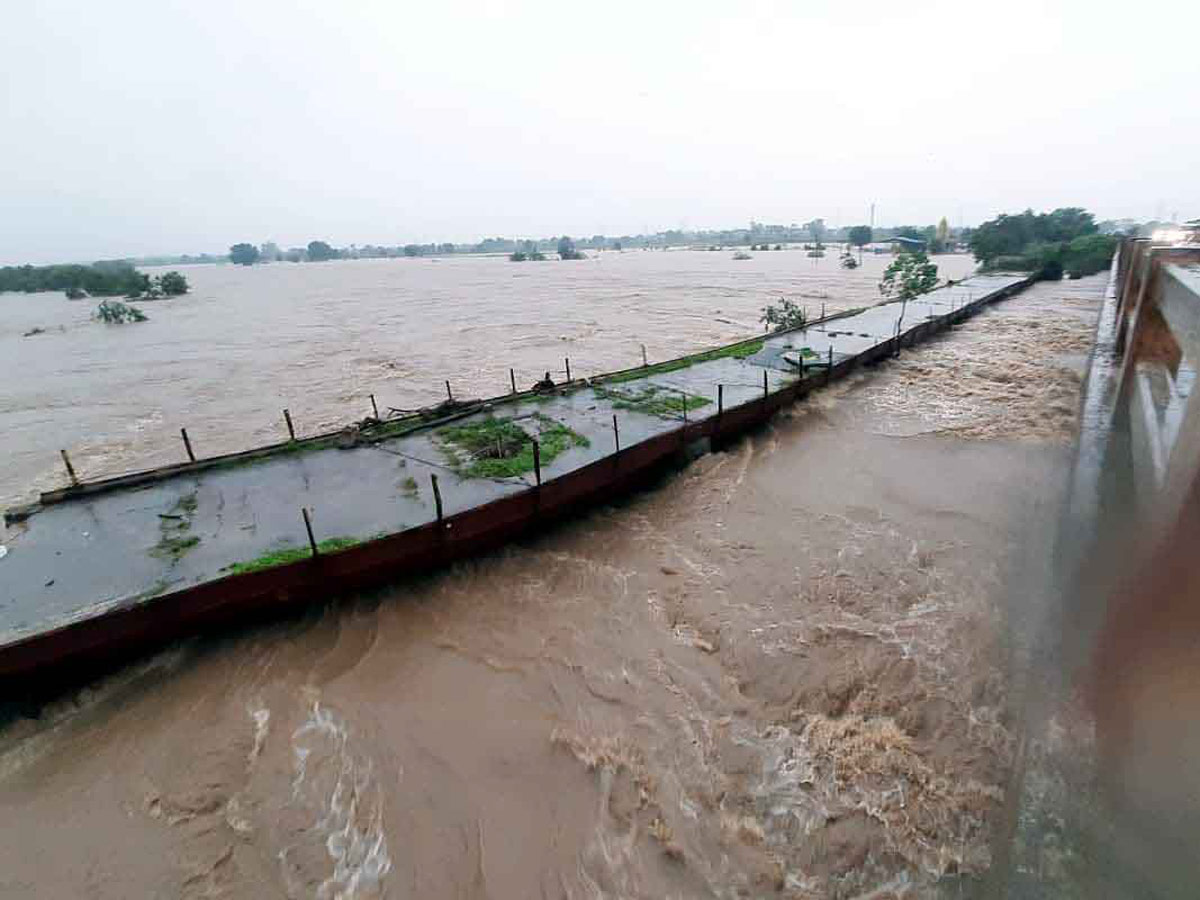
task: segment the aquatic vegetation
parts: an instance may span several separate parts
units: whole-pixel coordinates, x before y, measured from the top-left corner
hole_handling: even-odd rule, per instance
[[[782,331],[803,328],[807,325],[807,309],[785,297],[781,297],[778,304],[770,304],[763,309],[763,313],[760,320],[775,331]]]
[[[416,497],[419,493],[419,486],[414,477],[410,476],[401,481],[400,488],[402,492],[411,497]]]
[[[475,422],[442,428],[436,433],[436,437],[451,466],[460,476],[494,478],[516,477],[534,470],[532,437],[538,439],[541,464],[545,466],[572,446],[588,447],[589,440],[560,422],[540,413],[535,413],[522,419],[489,417]],[[536,426],[536,435],[531,435],[518,421],[530,422]]]
[[[106,301],[101,302],[96,311],[95,318],[107,324],[122,324],[147,321],[147,316],[139,310],[118,301]]]
[[[616,388],[597,388],[597,395],[609,400],[618,409],[635,411],[666,418],[677,418],[682,416],[688,411],[707,405],[712,402],[706,398],[651,383],[624,389]]]
[[[289,564],[309,558],[313,555],[310,547],[293,545],[280,548],[262,555],[252,560],[235,563],[222,569],[224,573],[232,575],[244,574]],[[324,554],[333,553],[353,547],[364,541],[348,537],[335,537],[318,542],[317,547],[319,553]]]
[[[194,491],[180,496],[167,513],[159,515],[160,538],[158,542],[149,552],[150,556],[168,561],[172,566],[202,541],[199,536],[190,534],[191,520],[197,507],[196,495]]]
[[[164,535],[156,546],[150,550],[150,555],[157,558],[166,560],[173,564],[177,562],[187,553],[201,542],[200,537],[195,535],[179,536],[168,536]]]

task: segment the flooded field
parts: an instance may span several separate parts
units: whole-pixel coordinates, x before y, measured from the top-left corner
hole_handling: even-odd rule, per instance
[[[926,346],[809,398],[758,432],[630,499],[481,560],[243,634],[178,647],[0,731],[0,894],[22,897],[819,897],[971,895],[991,862],[991,838],[1015,741],[1005,665],[1009,619],[1024,614],[1020,572],[1046,551],[1069,460],[1081,366],[1104,285],[1103,277],[1036,286]],[[96,445],[90,466],[141,456],[175,408],[204,410],[215,434],[286,402],[337,423],[372,390],[396,405],[435,399],[442,376],[466,372],[465,393],[504,383],[510,358],[532,370],[567,352],[584,373],[637,360],[641,339],[659,357],[754,330],[757,309],[772,296],[829,293],[829,308],[869,303],[879,271],[846,274],[785,252],[736,263],[682,252],[551,267],[537,291],[526,285],[539,269],[478,271],[472,313],[443,298],[391,293],[389,325],[370,284],[341,304],[310,286],[297,312],[244,284],[315,268],[195,271],[196,292],[177,307],[150,307],[151,327],[184,316],[235,344],[191,356],[159,337],[159,359],[205,377],[179,384],[161,373],[154,424]],[[62,382],[84,391],[86,366],[113,378],[106,433],[121,435],[117,410],[137,406],[114,387],[129,367],[145,375],[156,366],[109,352],[103,366],[98,351]],[[502,267],[502,260],[365,264],[363,272],[442,277],[440,267]],[[88,331],[81,310],[62,340],[135,341],[136,330]],[[201,279],[230,278],[244,287],[236,302]],[[269,342],[249,329],[258,314],[274,323]],[[421,305],[423,335],[400,312]],[[16,378],[17,395],[30,405],[37,389]],[[250,441],[270,435],[270,423],[238,433]],[[201,309],[228,309],[236,327]],[[48,429],[74,420],[67,409]],[[515,281],[501,292],[495,273]]]
[[[231,451],[287,437],[281,410],[289,407],[299,433],[310,435],[369,415],[372,392],[383,406],[412,408],[444,399],[447,378],[459,398],[491,396],[508,391],[510,366],[526,388],[549,370],[556,379],[564,377],[564,356],[577,377],[639,364],[643,343],[652,362],[759,332],[761,307],[783,295],[807,305],[811,314],[878,302],[878,277],[891,258],[867,255],[861,270],[840,270],[835,252],[817,261],[793,250],[753,254],[753,260],[733,261],[731,252],[607,252],[584,261],[513,264],[500,257],[342,261],[328,263],[182,267],[193,287],[187,297],[141,305],[151,321],[133,326],[107,327],[90,320],[95,301],[67,301],[62,294],[0,294],[0,420],[4,465],[0,473],[0,507],[28,500],[66,480],[57,451],[67,448],[81,477],[97,477],[185,459],[179,429],[186,426],[199,456]],[[937,258],[941,276],[961,279],[974,267],[968,255]],[[36,327],[46,333],[23,338]]]

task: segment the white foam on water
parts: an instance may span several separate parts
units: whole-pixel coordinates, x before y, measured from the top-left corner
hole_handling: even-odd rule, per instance
[[[339,900],[380,895],[391,865],[383,819],[383,794],[370,759],[356,753],[351,749],[347,725],[331,710],[313,700],[308,719],[292,734],[295,769],[292,785],[293,802],[314,806],[317,815],[310,834],[322,843],[332,867],[320,884],[315,895],[322,900]],[[293,882],[286,870],[291,847],[279,853],[286,881]]]

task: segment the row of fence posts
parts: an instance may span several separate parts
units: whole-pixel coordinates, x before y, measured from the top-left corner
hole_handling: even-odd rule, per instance
[[[431,484],[435,505],[436,522],[440,526],[444,520],[444,506],[437,473],[430,473]],[[537,439],[531,438],[535,483],[536,489],[542,486],[540,443]],[[311,556],[315,558],[319,555],[319,546],[314,536],[309,509],[302,507],[302,514],[311,550]],[[612,419],[614,452],[617,457],[621,452],[621,445],[618,416],[613,412]],[[717,383],[717,417],[724,416],[724,383]],[[763,369],[763,396],[764,402],[769,396],[769,372]],[[687,408],[687,392],[679,390],[683,396],[682,405],[682,417],[685,427],[688,423]],[[515,371],[510,367],[510,378],[515,393]],[[832,366],[833,350],[829,347],[829,365]],[[800,371],[803,376],[803,357],[802,355]],[[567,371],[569,375],[569,360],[567,360]],[[291,431],[291,421],[289,415],[288,422]],[[448,395],[451,390],[447,381]],[[374,395],[371,396],[374,408]]]
[[[73,488],[80,485],[79,479],[66,449],[59,450]],[[180,433],[189,462],[194,464],[197,460],[187,429],[182,427]],[[282,411],[290,442],[297,441],[295,426],[288,407]],[[533,440],[536,482],[541,485],[539,442]],[[718,415],[724,414],[723,383],[717,386]],[[616,413],[613,417],[614,443],[616,451],[620,453],[620,441]],[[682,405],[682,417],[686,426],[688,420],[687,392],[677,388],[683,396]],[[374,418],[380,420],[376,396],[372,392],[369,396]],[[768,371],[763,370],[763,393],[765,399],[769,394]],[[515,369],[510,367],[510,383],[513,394],[518,393],[515,376]],[[572,381],[569,357],[563,357],[568,384]],[[453,402],[453,395],[450,381],[446,379],[445,384],[448,400]],[[641,344],[642,367],[648,368],[646,348]],[[434,491],[440,515],[441,501],[434,475]],[[799,373],[802,378],[805,372],[804,358],[802,354],[799,358]],[[829,347],[829,367],[833,362],[833,347]]]
[[[79,487],[79,479],[66,449],[59,450],[72,487]],[[541,446],[534,438],[533,450],[534,478],[537,486],[541,487]],[[443,521],[442,494],[438,488],[438,475],[431,475],[433,482],[433,497],[437,507],[438,522]],[[196,453],[192,448],[192,441],[184,427],[179,430],[189,462],[196,462]],[[717,384],[716,389],[716,414],[725,415],[725,384]],[[296,440],[295,424],[292,420],[292,410],[283,408],[283,421],[288,431],[288,440]],[[617,413],[612,414],[613,449],[620,454],[620,429],[617,423]],[[317,543],[313,540],[312,527],[308,511],[304,509],[305,526],[312,549],[313,556],[317,556]],[[676,388],[683,396],[682,406],[684,425],[688,424],[688,392]],[[762,371],[762,396],[765,401],[770,393],[767,370]],[[509,367],[509,381],[513,393],[517,393],[517,378],[515,368]],[[371,394],[371,411],[375,419],[379,421],[379,408],[375,395]],[[563,362],[566,372],[566,380],[571,383],[571,359],[564,355]],[[646,344],[641,344],[642,354],[642,367],[649,367],[646,351]],[[446,398],[454,402],[454,392],[446,378]],[[804,356],[800,355],[799,374],[804,378]],[[833,347],[829,347],[829,367],[833,368]]]
[[[66,450],[61,448],[60,453],[64,462],[72,486],[78,486],[80,482]],[[186,428],[181,428],[181,435],[189,462],[197,462]],[[283,414],[290,442],[297,439],[289,408],[283,408]],[[373,393],[369,395],[374,418],[380,420],[376,398]],[[515,375],[515,369],[510,367],[510,377],[511,393],[518,393]],[[572,380],[569,357],[564,357],[565,371],[568,385]],[[718,385],[718,413],[723,412],[723,385]],[[448,402],[454,402],[450,380],[444,380]],[[642,367],[648,368],[648,358],[645,345],[641,343]],[[802,353],[799,357],[799,374],[803,379],[805,372],[805,362]],[[831,345],[828,352],[828,366],[832,371],[833,361],[833,349]],[[764,397],[768,394],[767,373],[764,369],[763,377]],[[687,423],[687,409],[686,392],[680,392],[686,394],[683,403],[683,421]],[[901,317],[897,323],[895,338],[898,342]],[[825,304],[822,303],[821,321],[825,319]],[[973,300],[973,293],[968,300],[968,307]],[[614,434],[616,431],[616,422],[614,414]],[[930,320],[934,315],[931,310]]]
[[[319,545],[315,538],[310,510],[303,506],[301,510],[312,558],[320,555]],[[435,505],[436,522],[440,525],[444,519],[444,507],[437,473],[430,473],[431,484]],[[540,488],[542,483],[540,444],[536,439],[531,438],[535,479],[535,487]],[[60,453],[72,486],[78,486],[80,482],[66,449],[61,449]],[[620,434],[617,413],[612,414],[614,452],[619,455],[621,451]],[[189,461],[195,463],[196,459],[186,427],[179,429]],[[288,408],[283,408],[283,414],[290,441],[296,441],[295,427]],[[724,416],[724,384],[717,384],[717,416]],[[682,418],[686,427],[688,421],[688,393],[678,388],[682,396]],[[763,369],[763,394],[764,402],[769,396],[769,372]],[[373,393],[369,395],[374,419],[380,419],[376,398]],[[514,368],[510,368],[510,383],[513,395],[518,393]],[[572,381],[569,358],[564,357],[564,362],[568,385]],[[802,379],[805,373],[805,359],[801,352],[799,356],[799,374]],[[641,344],[642,367],[649,367],[645,345]],[[828,348],[828,371],[832,373],[833,361],[833,345]],[[445,384],[448,401],[453,402],[451,383],[446,379]],[[901,317],[897,322],[896,336],[898,340]],[[973,295],[968,298],[967,307],[973,300]],[[929,316],[930,322],[934,316],[931,309]],[[821,314],[824,320],[824,303]]]
[[[440,526],[444,519],[444,507],[437,473],[431,473],[430,477],[435,506],[436,521]],[[302,507],[301,511],[313,559],[321,554],[314,534],[310,511],[307,507]],[[535,479],[535,487],[540,488],[542,484],[540,442],[531,438]],[[617,414],[613,412],[612,421],[615,453],[619,455],[621,451],[619,426]],[[720,382],[717,386],[717,416],[724,416],[724,384]],[[65,449],[60,451],[73,484],[79,484],[76,474]],[[289,410],[283,409],[284,415],[291,440],[295,440],[295,433]],[[189,458],[193,463],[195,459],[187,433],[184,427],[181,432]],[[763,396],[765,401],[769,396],[769,372],[763,369]],[[679,390],[683,396],[682,407],[682,416],[685,427],[688,421],[687,412],[687,392]],[[833,347],[829,346],[827,367],[831,373],[833,364]],[[510,367],[510,381],[513,393],[517,392],[514,369]],[[371,393],[370,398],[375,418],[379,418],[375,395]],[[799,375],[804,376],[804,358],[802,353],[799,358]],[[568,382],[571,380],[569,358],[564,358]],[[454,399],[448,379],[445,383],[448,399]],[[642,344],[643,366],[647,366],[645,348]]]

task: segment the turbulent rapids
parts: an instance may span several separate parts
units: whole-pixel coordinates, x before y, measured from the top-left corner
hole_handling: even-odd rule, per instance
[[[1013,751],[1005,665],[1007,620],[1023,614],[1023,599],[1002,587],[1039,552],[1068,463],[1080,361],[1104,285],[1092,280],[1036,286],[931,343],[809,398],[752,434],[642,493],[488,557],[237,636],[188,642],[5,728],[0,759],[0,817],[20,824],[0,846],[4,890],[32,895],[307,896],[838,896],[969,887],[990,863],[990,834]],[[59,862],[47,868],[37,847],[59,847]]]

